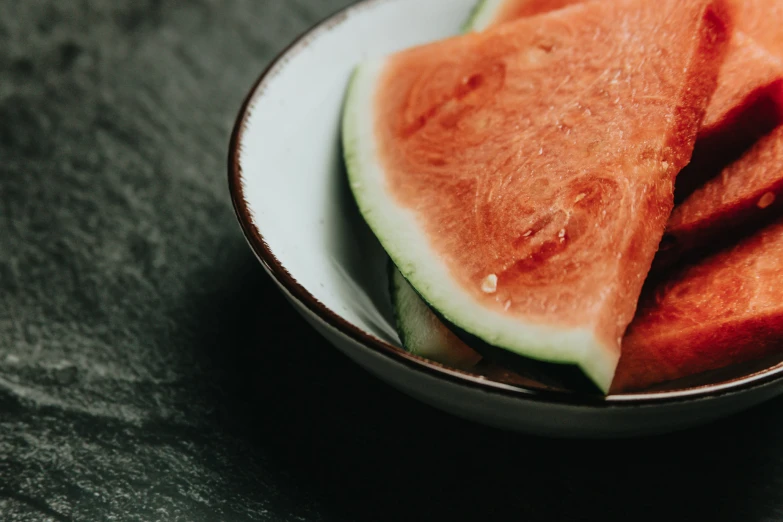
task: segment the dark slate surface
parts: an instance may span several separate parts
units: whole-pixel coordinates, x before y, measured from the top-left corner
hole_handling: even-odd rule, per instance
[[[283,301],[249,253],[235,223],[227,192],[225,160],[231,122],[249,85],[272,56],[309,25],[349,0],[28,0],[0,2],[0,472],[0,521],[67,521],[430,520],[437,514],[456,520],[589,520],[613,516],[627,520],[783,520],[783,401],[777,401],[709,427],[663,438],[618,442],[560,442],[506,434],[455,420],[410,400],[369,377],[318,338]]]

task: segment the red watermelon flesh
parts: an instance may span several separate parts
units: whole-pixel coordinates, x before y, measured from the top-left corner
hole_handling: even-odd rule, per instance
[[[737,28],[753,38],[773,54],[783,58],[783,0],[733,0],[734,14]]]
[[[638,391],[653,385],[773,355],[783,350],[783,286],[774,283],[783,279],[783,221],[779,221],[743,241],[737,245],[682,270],[643,294],[637,315],[624,338],[622,355],[612,387],[613,392]]]
[[[677,194],[688,195],[703,182],[720,171],[730,160],[734,159],[757,140],[780,123],[780,117],[775,108],[781,97],[780,85],[783,80],[783,65],[774,55],[745,34],[735,31],[719,77],[717,88],[709,105],[697,139],[692,166],[681,173],[677,186]],[[498,8],[490,23],[490,27],[520,18],[533,16],[554,11],[575,4],[582,3],[586,0],[505,0]],[[756,9],[760,9],[762,4],[783,6],[783,0],[753,0],[743,7],[744,18],[749,29],[756,29],[760,24],[749,15]],[[783,20],[783,11],[780,16],[771,20]],[[783,54],[783,36],[779,48]]]
[[[711,101],[700,132],[699,139],[707,139],[712,135],[724,133],[723,129],[731,129],[743,124],[743,112],[756,105],[758,98],[768,97],[772,102],[772,111],[781,100],[781,81],[783,81],[783,65],[780,60],[746,34],[735,31],[731,43],[730,49],[722,66],[717,88]],[[767,117],[776,124],[781,119],[777,113]],[[750,130],[746,127],[739,127],[740,131]],[[764,114],[758,114],[754,117],[764,117]]]
[[[725,235],[728,229],[740,230],[770,214],[777,207],[769,203],[770,198],[778,198],[783,184],[783,170],[777,158],[780,130],[753,147],[756,142],[783,122],[783,62],[743,32],[735,31],[730,48],[720,74],[717,87],[706,113],[690,164],[677,176],[675,199],[678,204],[668,225],[661,252],[654,263],[659,270],[676,263],[684,253],[711,243],[716,236]],[[755,0],[740,2],[734,1],[738,27],[747,31],[783,56],[783,33],[779,23],[783,18],[783,0]],[[508,0],[503,2],[491,24],[500,24],[516,18],[530,16],[559,9],[583,0]],[[752,152],[745,153],[752,146]]]
[[[708,247],[717,240],[747,230],[779,210],[783,185],[783,160],[781,154],[783,131],[779,126],[783,117],[783,87],[778,79],[770,83],[751,107],[755,107],[738,127],[737,141],[741,146],[756,139],[760,133],[772,132],[753,145],[751,149],[727,166],[716,168],[724,157],[711,152],[722,149],[732,154],[733,150],[719,134],[697,144],[693,163],[678,177],[677,190],[683,201],[676,207],[668,225],[661,252],[656,260],[656,267],[671,266],[689,251]],[[736,50],[729,54],[720,78],[747,74],[749,67],[763,70],[766,61],[769,74],[781,75],[783,52],[783,0],[732,0],[733,12],[739,37],[747,39],[744,54],[751,54],[753,47],[763,47],[764,53],[756,51],[752,60],[742,58]],[[720,87],[715,93],[719,99]]]
[[[678,176],[675,197],[678,204],[688,197],[701,185],[718,174],[726,166],[739,158],[759,139],[783,122],[783,62],[742,32],[735,32],[730,50],[722,68],[717,89],[707,112],[691,162]]]
[[[618,352],[620,340],[635,311],[637,300],[673,205],[673,179],[689,159],[725,53],[729,36],[723,2],[664,0],[659,2],[620,0],[609,2],[593,2],[398,53],[387,62],[376,98],[376,136],[388,188],[400,206],[409,209],[453,279],[483,307],[518,321],[590,331],[602,344]]]
[[[688,251],[707,248],[727,237],[736,237],[758,225],[779,212],[783,201],[783,125],[763,138],[739,160],[724,169],[719,176],[708,181],[675,209],[670,218],[660,252],[656,260],[656,267],[672,266]]]

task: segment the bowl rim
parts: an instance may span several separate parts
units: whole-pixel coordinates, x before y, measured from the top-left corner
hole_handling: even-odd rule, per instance
[[[466,386],[485,392],[522,400],[576,407],[609,408],[623,408],[692,402],[737,394],[772,384],[783,377],[783,362],[755,372],[718,383],[671,391],[629,393],[604,396],[538,389],[499,382],[448,367],[412,354],[401,348],[375,337],[349,322],[323,304],[295,279],[275,255],[251,217],[242,182],[241,154],[244,132],[255,102],[263,96],[265,86],[272,82],[289,60],[323,34],[338,27],[353,14],[393,0],[360,0],[325,18],[302,33],[280,52],[267,66],[253,84],[241,105],[232,130],[228,151],[228,181],[230,196],[239,225],[252,251],[271,277],[300,305],[315,315],[318,319],[359,345],[405,366],[411,370],[425,373],[432,377],[444,379],[454,384]]]

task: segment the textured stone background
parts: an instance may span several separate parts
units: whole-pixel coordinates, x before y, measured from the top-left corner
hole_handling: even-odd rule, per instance
[[[320,340],[287,306],[251,256],[236,225],[227,192],[225,161],[230,128],[245,91],[268,61],[302,30],[349,0],[1,0],[0,19],[0,521],[68,521],[429,520],[437,514],[455,520],[593,520],[604,517],[628,520],[783,520],[783,400],[711,426],[666,438],[618,442],[558,442],[512,435],[471,425],[431,410],[379,384]]]

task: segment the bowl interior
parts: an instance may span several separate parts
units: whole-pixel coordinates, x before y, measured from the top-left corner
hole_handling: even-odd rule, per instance
[[[234,197],[242,200],[247,210],[246,224],[256,229],[269,251],[294,280],[326,308],[374,339],[399,347],[388,294],[386,254],[359,215],[347,184],[340,139],[341,111],[345,92],[352,70],[360,61],[456,34],[470,12],[476,0],[366,0],[326,21],[300,39],[271,67],[251,96],[240,122],[236,153],[241,176]],[[647,396],[730,383],[771,369],[782,357],[697,376],[650,389]]]
[[[359,215],[347,185],[340,140],[341,109],[348,81],[354,67],[363,60],[455,34],[471,10],[474,0],[374,0],[352,7],[318,27],[291,48],[285,57],[274,65],[251,99],[240,142],[239,160],[242,190],[253,224],[257,227],[271,251],[297,282],[325,306],[358,328],[383,341],[399,345],[388,298],[385,254]]]

